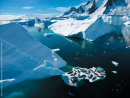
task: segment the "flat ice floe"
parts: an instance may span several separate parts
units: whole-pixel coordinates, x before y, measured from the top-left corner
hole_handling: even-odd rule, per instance
[[[52,51],[56,52],[61,50],[58,48],[56,49],[52,49]]]
[[[117,74],[117,71],[112,71],[112,73]]]
[[[35,79],[49,77],[51,76],[63,74],[63,73],[61,70],[57,69],[66,65],[66,62],[61,58],[54,52],[50,49],[43,45],[39,42],[35,40],[32,36],[30,36],[24,28],[16,24],[12,23],[12,24],[1,25],[0,28],[0,42],[4,43],[3,44],[3,54],[2,52],[3,58],[3,80],[10,79],[16,79],[12,81],[3,81],[3,87],[8,86],[8,85],[22,81],[26,79]]]
[[[118,63],[114,61],[110,61],[116,66],[118,66]]]

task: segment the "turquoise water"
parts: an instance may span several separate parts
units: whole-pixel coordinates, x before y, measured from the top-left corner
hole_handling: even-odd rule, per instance
[[[36,39],[36,40],[50,48],[53,49],[59,48],[61,50],[56,52],[57,54],[67,62],[67,66],[60,68],[62,70],[66,72],[71,70],[74,67],[78,66],[88,68],[95,66],[93,67],[101,67],[105,69],[107,76],[105,79],[94,83],[89,83],[85,82],[85,84],[81,87],[76,88],[65,85],[65,84],[61,78],[61,76],[56,76],[42,79],[32,80],[26,80],[22,82],[15,84],[14,84],[3,89],[3,93],[5,97],[10,98],[63,98],[112,98],[125,96],[129,97],[130,95],[130,75],[129,77],[130,71],[130,47],[129,42],[128,42],[123,38],[121,34],[117,35],[111,35],[103,36],[99,38],[94,42],[90,42],[82,40],[83,39],[70,38],[66,38],[56,34],[52,34],[54,35],[50,37],[46,37],[45,38],[44,33],[54,33],[50,30],[44,30],[40,28],[39,29],[34,27],[25,27],[28,31],[28,33]],[[117,67],[112,64],[111,61],[115,61],[119,63],[119,66]],[[112,73],[112,71],[117,71],[117,74]]]

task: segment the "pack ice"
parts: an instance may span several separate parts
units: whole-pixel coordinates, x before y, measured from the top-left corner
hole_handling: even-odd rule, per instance
[[[38,42],[31,36],[30,36],[24,28],[19,25],[12,23],[11,24],[1,25],[0,28],[0,42],[2,42],[3,52],[2,51],[3,59],[3,80],[1,81],[0,82],[3,82],[3,87],[8,86],[8,85],[22,81],[26,79],[35,79],[48,77],[56,75],[59,75],[65,73],[58,69],[58,68],[62,67],[66,65],[66,62],[61,58],[54,52],[50,49]]]

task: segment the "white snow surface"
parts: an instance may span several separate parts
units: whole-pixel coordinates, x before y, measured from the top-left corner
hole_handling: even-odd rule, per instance
[[[24,28],[19,25],[12,23],[11,24],[7,24],[3,25],[0,26],[0,42],[4,43],[3,44],[3,54],[2,52],[3,58],[3,80],[10,79],[16,79],[12,81],[3,81],[3,87],[8,86],[8,85],[22,81],[26,79],[35,79],[49,77],[51,76],[63,74],[65,72],[60,71],[58,68],[62,67],[66,65],[66,62],[61,58],[54,52],[50,49],[38,42],[31,36],[30,36]]]

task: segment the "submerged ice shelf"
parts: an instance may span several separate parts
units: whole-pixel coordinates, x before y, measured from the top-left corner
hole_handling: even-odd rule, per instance
[[[4,43],[3,44],[3,81],[3,87],[8,86],[8,85],[22,81],[26,79],[35,79],[48,77],[56,75],[59,75],[65,73],[58,69],[58,68],[62,67],[66,65],[66,62],[61,58],[53,51],[40,43],[33,38],[33,37],[29,35],[25,29],[19,25],[13,23],[11,24],[1,25],[0,28],[0,42]],[[8,79],[13,79],[13,81],[6,81],[6,80],[10,80]]]
[[[99,80],[104,79],[106,76],[104,69],[100,67],[94,68],[96,67],[88,68],[90,69],[78,67],[75,67],[71,70],[73,71],[67,72],[69,73],[62,74],[62,78],[67,85],[71,86],[78,87],[78,86],[82,81],[83,80],[88,80],[90,82],[95,82]]]

